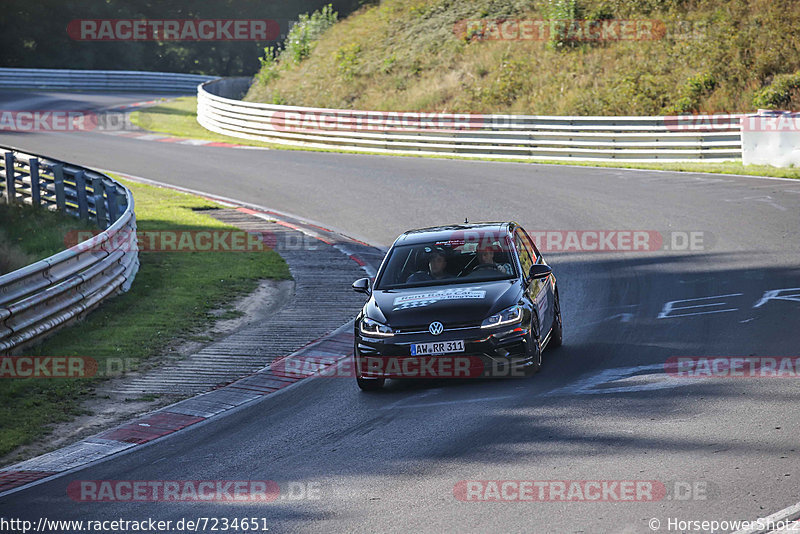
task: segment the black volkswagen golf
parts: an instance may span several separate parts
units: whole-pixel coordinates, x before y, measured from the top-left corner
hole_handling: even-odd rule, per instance
[[[359,387],[364,390],[380,389],[387,378],[510,376],[536,373],[542,365],[542,350],[547,346],[559,346],[562,342],[562,320],[555,276],[524,229],[513,222],[452,225],[408,231],[397,238],[381,264],[373,284],[368,277],[353,282],[353,289],[370,296],[355,322],[354,368]]]

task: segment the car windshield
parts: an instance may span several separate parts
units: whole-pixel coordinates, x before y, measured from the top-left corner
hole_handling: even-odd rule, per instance
[[[517,267],[509,240],[503,235],[498,237],[476,241],[457,239],[452,239],[407,245],[399,245],[393,248],[376,282],[375,288],[380,290],[433,285],[465,283],[510,279],[517,276]]]

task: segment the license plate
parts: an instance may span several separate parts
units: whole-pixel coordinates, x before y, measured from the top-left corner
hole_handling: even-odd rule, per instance
[[[415,344],[411,344],[411,356],[432,355],[450,353],[464,352],[464,340],[458,340],[456,341],[448,341],[427,343]]]

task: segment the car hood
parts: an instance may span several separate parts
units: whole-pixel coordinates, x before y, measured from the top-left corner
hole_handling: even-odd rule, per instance
[[[518,303],[522,292],[521,283],[515,279],[489,282],[387,290],[376,290],[367,303],[365,311],[369,317],[395,328],[404,328],[412,326],[426,326],[434,321],[442,322],[445,326],[478,324],[487,317],[501,310]]]

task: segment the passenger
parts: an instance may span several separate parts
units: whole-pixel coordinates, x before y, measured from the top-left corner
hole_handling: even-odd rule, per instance
[[[429,255],[429,259],[428,263],[429,271],[419,271],[412,274],[407,280],[407,283],[425,281],[438,280],[451,277],[449,273],[446,272],[447,262],[446,255],[444,251],[440,249],[434,249]]]

